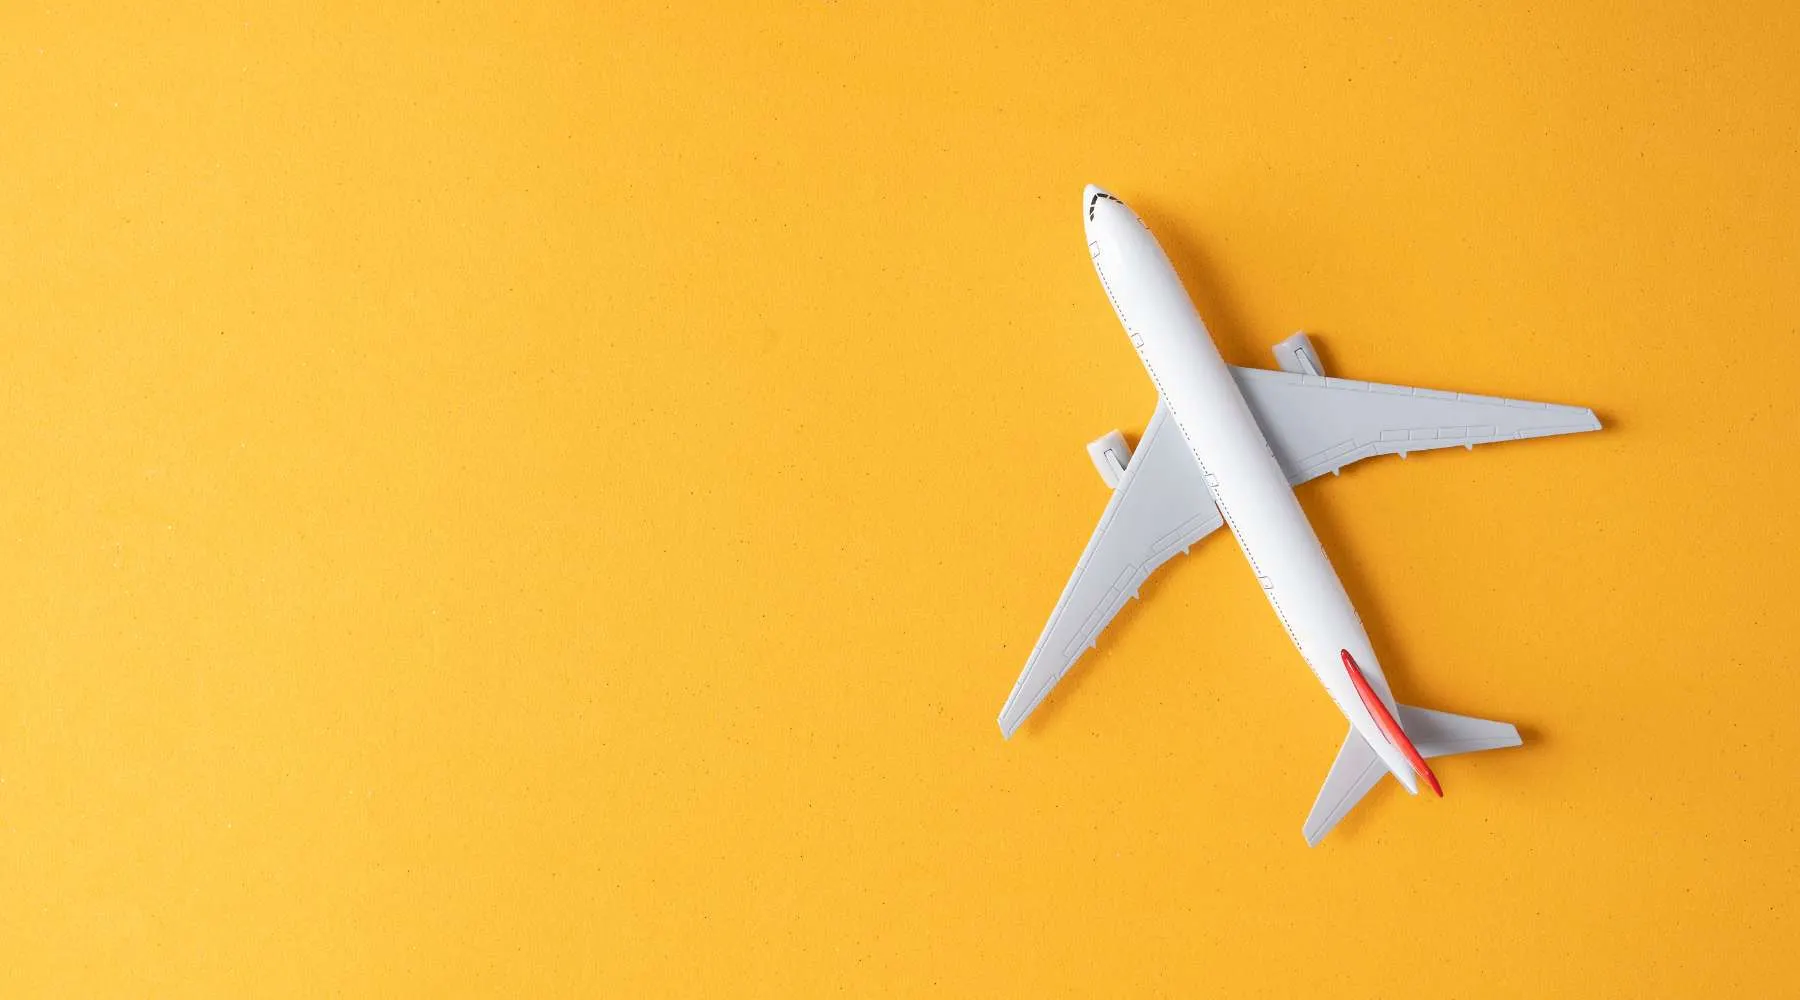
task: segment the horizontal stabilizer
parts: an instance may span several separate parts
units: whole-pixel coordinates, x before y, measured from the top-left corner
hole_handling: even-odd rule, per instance
[[[1353,727],[1348,733],[1302,830],[1309,846],[1315,846],[1347,814],[1387,772],[1380,759]],[[1519,746],[1523,742],[1514,725],[1403,705],[1398,710],[1398,721],[1424,758]]]
[[[1519,746],[1522,740],[1516,728],[1510,724],[1410,706],[1400,705],[1399,722],[1426,758]]]

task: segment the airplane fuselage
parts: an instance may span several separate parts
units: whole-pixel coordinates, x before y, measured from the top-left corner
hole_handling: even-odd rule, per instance
[[[1413,767],[1385,734],[1342,662],[1344,652],[1366,667],[1366,680],[1390,713],[1396,709],[1364,627],[1234,377],[1221,356],[1174,269],[1155,238],[1127,206],[1091,185],[1084,193],[1083,209],[1092,260],[1112,305],[1167,408],[1201,468],[1207,488],[1290,639],[1345,717],[1409,792],[1418,790]]]

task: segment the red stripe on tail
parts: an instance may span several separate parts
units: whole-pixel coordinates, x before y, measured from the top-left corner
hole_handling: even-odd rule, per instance
[[[1348,650],[1341,650],[1341,655],[1349,677],[1364,705],[1390,743],[1400,750],[1419,777],[1425,780],[1440,798],[1443,794],[1441,785],[1419,752],[1370,685]]]

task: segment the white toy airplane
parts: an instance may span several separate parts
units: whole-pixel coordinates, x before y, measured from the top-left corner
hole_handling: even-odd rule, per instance
[[[1324,377],[1317,355],[1303,332],[1274,347],[1280,372],[1235,367],[1224,363],[1175,271],[1152,234],[1123,202],[1090,184],[1082,194],[1086,233],[1099,279],[1160,396],[1134,456],[1116,430],[1089,445],[1090,456],[1113,495],[997,721],[1010,737],[1157,566],[1228,523],[1284,629],[1351,727],[1302,830],[1313,846],[1388,772],[1414,795],[1420,777],[1441,797],[1443,793],[1425,758],[1519,745],[1522,739],[1512,725],[1397,704],[1353,606],[1294,494],[1292,487],[1370,456],[1598,430],[1600,422],[1588,409]]]

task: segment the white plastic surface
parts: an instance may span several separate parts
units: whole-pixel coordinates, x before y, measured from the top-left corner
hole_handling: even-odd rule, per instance
[[[1199,465],[1213,501],[1238,540],[1259,586],[1295,646],[1340,710],[1408,791],[1417,793],[1417,779],[1401,750],[1382,737],[1379,722],[1361,699],[1340,661],[1340,651],[1349,651],[1390,714],[1396,707],[1367,634],[1232,373],[1221,357],[1180,280],[1154,236],[1123,202],[1090,188],[1086,226],[1091,256],[1104,288],[1167,409]]]
[[[1389,742],[1340,663],[1343,651],[1353,656],[1374,692],[1425,756],[1428,742],[1439,753],[1518,743],[1512,727],[1396,705],[1356,612],[1293,493],[1291,486],[1369,456],[1599,429],[1591,410],[1324,377],[1310,340],[1298,333],[1277,347],[1281,373],[1225,365],[1172,267],[1153,236],[1122,202],[1090,185],[1082,199],[1089,249],[1101,283],[1159,394],[1159,405],[1059,600],[999,717],[1001,730],[1010,737],[1156,566],[1224,523],[1230,524],[1261,589],[1294,645],[1352,728],[1316,812],[1319,837],[1386,771],[1415,793],[1417,779],[1399,749]],[[1089,448],[1105,478],[1111,454],[1102,440]],[[1458,728],[1473,724],[1504,728],[1470,736]]]

